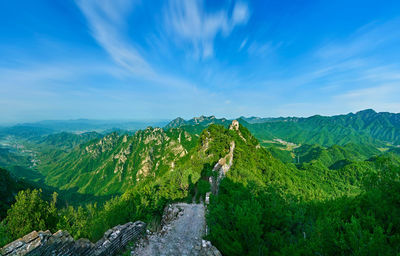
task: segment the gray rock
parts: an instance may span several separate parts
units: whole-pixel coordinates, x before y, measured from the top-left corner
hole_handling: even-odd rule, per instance
[[[95,244],[91,243],[88,239],[80,239],[75,242],[68,232],[60,230],[53,234],[49,231],[34,231],[23,237],[3,247],[0,251],[0,255],[8,256],[9,255],[56,255],[97,256],[114,255],[126,246],[130,241],[138,239],[145,233],[146,227],[145,223],[138,221],[134,223],[130,222],[123,225],[117,226],[105,232],[104,236]]]

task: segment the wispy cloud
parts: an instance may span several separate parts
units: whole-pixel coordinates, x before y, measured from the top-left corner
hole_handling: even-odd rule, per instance
[[[400,42],[400,32],[396,29],[400,24],[400,20],[396,19],[385,22],[368,24],[344,38],[327,41],[321,45],[314,47],[310,52],[297,59],[281,70],[273,77],[267,76],[263,79],[259,79],[258,85],[253,88],[260,95],[270,94],[275,96],[273,100],[278,101],[276,111],[284,115],[311,115],[316,113],[325,114],[338,114],[368,108],[373,108],[379,111],[399,112],[400,106],[398,98],[400,91],[400,66],[396,59],[398,55],[397,47]],[[248,51],[252,50],[252,43],[246,45]],[[281,99],[282,104],[276,99]],[[254,46],[254,50],[260,48]]]
[[[382,84],[377,86],[353,90],[334,96],[334,100],[338,103],[351,108],[352,109],[358,109],[373,108],[379,111],[386,111],[399,112],[400,107],[400,103],[398,99],[398,95],[400,95],[400,88],[398,82],[393,84]]]
[[[250,44],[249,45],[247,50],[249,54],[249,55],[254,56],[260,57],[264,57],[268,56],[268,54],[272,52],[276,47],[272,46],[272,44],[271,42],[265,43],[260,43],[255,41]]]
[[[236,0],[211,1],[207,0],[74,0],[62,2],[69,12],[47,1],[32,7],[36,15],[25,15],[24,11],[20,16],[4,15],[0,17],[5,23],[19,25],[11,30],[4,26],[0,48],[0,114],[2,118],[16,119],[19,114],[24,117],[49,118],[45,113],[65,113],[64,117],[86,115],[93,117],[104,114],[126,116],[135,115],[172,117],[178,115],[220,114],[221,116],[295,114],[334,114],[368,107],[398,112],[400,73],[400,29],[400,19],[393,16],[389,6],[382,6],[382,16],[374,15],[353,20],[350,15],[344,13],[342,18],[348,22],[336,24],[337,15],[330,15],[327,11],[332,5],[328,3],[290,12],[285,3],[269,4],[264,1]],[[363,26],[361,21],[377,18],[381,19]],[[8,1],[7,5],[19,10],[16,1]],[[81,17],[75,13],[76,6],[81,12]],[[328,19],[331,24],[323,26]],[[86,22],[82,27],[82,16]],[[362,26],[359,30],[350,30]],[[322,22],[316,27],[315,22]]]
[[[88,0],[77,0],[78,5],[87,19],[93,36],[98,42],[118,64],[139,76],[150,76],[154,74],[154,72],[151,66],[143,57],[137,49],[127,42],[123,35],[122,31],[124,28],[127,16],[132,10],[138,1],[122,0],[98,0],[94,1]]]
[[[400,32],[394,28],[400,26],[400,20],[396,19],[382,24],[374,23],[369,24],[357,30],[356,32],[341,40],[334,40],[326,42],[320,46],[315,48],[301,59],[290,66],[289,72],[281,74],[282,76],[275,80],[265,80],[266,85],[276,84],[290,88],[303,85],[309,85],[318,82],[320,87],[327,83],[331,85],[333,83],[347,85],[343,82],[353,82],[352,88],[357,87],[357,83],[366,86],[371,83],[376,85],[380,83],[386,83],[389,81],[400,81],[399,71],[400,67],[397,63],[391,60],[387,61],[385,59],[388,55],[380,55],[382,51],[376,49],[400,43]],[[248,50],[252,50],[251,44]],[[395,31],[392,34],[388,31]],[[393,52],[394,56],[398,52]],[[260,47],[254,47],[255,50]],[[295,70],[292,74],[291,70]]]
[[[239,51],[243,49],[246,45],[248,41],[248,38],[245,38],[241,43],[239,49]]]
[[[198,1],[190,0],[186,1],[170,0],[168,6],[165,11],[165,23],[166,29],[176,36],[179,41],[189,42],[191,45],[192,55],[196,58],[205,59],[214,55],[214,40],[216,36],[220,34],[225,37],[229,35],[236,26],[246,24],[250,16],[248,5],[243,2],[235,3],[232,11],[230,14],[228,8],[212,12],[207,12],[204,6],[204,2],[202,0]]]
[[[327,60],[344,60],[351,58],[367,55],[371,55],[371,53],[378,52],[377,49],[400,41],[400,30],[396,29],[400,26],[400,19],[395,19],[384,23],[372,22],[360,28],[346,39],[329,41],[319,48],[316,52],[316,57]]]
[[[172,88],[194,92],[198,91],[197,86],[193,83],[184,79],[163,72],[159,70],[155,70],[152,64],[142,56],[146,54],[142,54],[129,39],[125,31],[127,26],[134,27],[134,25],[126,23],[129,15],[134,15],[134,8],[139,6],[139,1],[121,0],[98,0],[94,1],[88,0],[77,0],[78,5],[87,19],[93,36],[97,41],[107,52],[117,64],[129,71],[131,76],[151,82],[155,84],[162,85]],[[241,14],[237,14],[240,20]]]

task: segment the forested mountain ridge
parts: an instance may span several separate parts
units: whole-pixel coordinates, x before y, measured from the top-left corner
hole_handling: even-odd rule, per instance
[[[212,124],[220,124],[225,126],[226,127],[230,125],[231,121],[227,119],[223,118],[217,118],[214,116],[202,116],[198,117],[195,117],[189,120],[183,120],[185,119],[179,117],[173,120],[166,125],[165,128],[176,128],[184,126],[194,126],[198,125],[203,127],[203,128],[208,126]]]
[[[96,132],[89,132],[78,134],[70,133],[66,132],[62,132],[60,133],[56,133],[45,136],[42,136],[34,139],[34,142],[40,145],[56,147],[55,148],[66,150],[70,150],[83,143],[102,137],[102,135]]]
[[[240,120],[260,141],[271,140],[275,138],[279,138],[291,142],[303,144],[317,144],[329,146],[336,144],[340,145],[344,145],[350,142],[358,144],[373,144],[379,146],[384,146],[388,143],[395,145],[400,145],[400,114],[389,113],[385,112],[378,113],[372,110],[364,110],[354,114],[352,113],[346,115],[330,116],[314,116],[306,118],[283,118],[272,119],[263,123],[248,123],[244,120]]]
[[[297,163],[309,162],[313,160],[318,160],[328,167],[341,160],[358,161],[366,160],[375,155],[381,154],[380,151],[372,147],[363,147],[363,145],[358,145],[350,143],[343,146],[335,145],[326,148],[316,144],[310,145],[306,144],[294,150],[297,157]]]
[[[367,109],[359,112],[333,116],[323,116],[317,115],[305,118],[291,117],[267,118],[252,117],[248,118],[242,117],[237,120],[249,130],[264,146],[274,139],[280,139],[290,142],[300,144],[319,144],[324,146],[343,145],[349,143],[373,145],[377,147],[386,147],[387,144],[394,145],[400,145],[400,114],[384,112],[378,113],[371,109]],[[205,127],[211,124],[222,124],[227,128],[231,121],[224,118],[219,119],[214,116],[205,117],[206,116],[185,120],[181,118],[174,119],[165,127],[185,127],[198,133]]]
[[[36,127],[27,125],[16,125],[14,126],[0,128],[0,138],[8,136],[14,136],[18,138],[27,139],[33,138],[46,135],[53,133],[55,131],[49,128],[40,127]]]
[[[59,160],[49,165],[44,166],[41,171],[46,177],[46,182],[51,185],[64,189],[73,188],[77,188],[79,192],[99,195],[121,193],[131,186],[144,179],[149,176],[153,177],[168,170],[169,168],[173,168],[177,160],[187,154],[190,149],[196,144],[197,137],[190,134],[181,129],[171,129],[166,131],[160,128],[152,128],[148,128],[137,132],[131,136],[112,133],[101,138],[81,145],[77,147],[68,154],[61,156]]]
[[[319,146],[302,149],[309,158],[299,165],[283,164],[261,148],[237,139],[233,165],[222,182],[218,196],[212,197],[207,220],[210,230],[208,238],[225,255],[377,255],[395,255],[400,252],[400,248],[397,243],[400,239],[400,235],[396,227],[399,225],[400,210],[394,205],[400,202],[395,194],[400,192],[400,157],[392,152],[381,154],[362,161],[356,152],[336,146],[326,149]],[[244,134],[248,130],[241,126]]]

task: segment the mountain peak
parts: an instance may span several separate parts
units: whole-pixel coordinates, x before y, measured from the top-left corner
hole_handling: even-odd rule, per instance
[[[176,128],[181,126],[185,124],[186,121],[182,118],[180,117],[178,117],[176,118],[170,122],[165,126],[167,129],[172,128]]]
[[[376,114],[377,112],[375,110],[371,109],[367,109],[363,110],[356,112],[356,114]]]
[[[167,125],[165,127],[166,129],[173,128],[177,128],[183,126],[190,125],[194,125],[207,126],[211,124],[219,124],[223,125],[228,126],[227,119],[223,118],[220,119],[215,117],[214,115],[209,116],[201,115],[202,116],[191,118],[193,119],[187,120],[187,121],[179,117],[173,120]]]

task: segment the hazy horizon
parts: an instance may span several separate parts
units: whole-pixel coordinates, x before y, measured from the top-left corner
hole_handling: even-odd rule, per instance
[[[237,119],[242,117],[247,118],[287,118],[291,117],[302,118],[306,118],[314,116],[330,116],[345,115],[353,113],[354,114],[363,111],[368,110],[372,110],[378,113],[383,112],[388,112],[392,113],[399,114],[400,112],[381,111],[377,111],[374,109],[359,109],[361,110],[344,113],[339,113],[331,115],[315,114],[304,116],[297,116],[293,115],[283,116],[257,116],[253,115],[243,116],[235,116],[231,117],[223,116],[217,116],[212,114],[208,115],[203,114],[196,116],[190,116],[186,117],[182,116],[177,116],[172,118],[142,119],[134,118],[102,119],[82,118],[60,119],[56,119],[34,120],[30,121],[10,122],[8,123],[0,121],[0,126],[8,126],[29,124],[49,122],[67,122],[88,121],[92,122],[115,123],[119,123],[117,122],[124,123],[134,122],[141,123],[163,123],[163,122],[167,123],[177,118],[182,118],[186,120],[189,120],[194,118],[203,116],[208,117],[213,116],[219,119],[225,118],[230,120]]]

